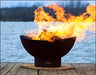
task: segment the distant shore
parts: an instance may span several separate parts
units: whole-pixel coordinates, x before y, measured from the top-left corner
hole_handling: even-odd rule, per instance
[[[1,12],[0,10],[1,13],[0,17],[0,21],[34,21],[34,15],[35,17],[34,11],[40,6],[34,5],[30,7],[22,7],[18,6],[20,7],[8,8],[0,8]],[[59,5],[63,7],[66,12],[64,13],[70,13],[75,16],[77,16],[83,14],[85,11],[86,13],[86,7],[90,4],[87,3],[83,4],[79,1],[78,0],[77,4],[70,1],[70,3],[68,4],[66,4],[66,6],[62,3]],[[50,14],[52,15],[50,16],[54,16],[52,17],[56,18],[55,12],[51,9],[50,9],[43,7],[45,12],[46,12]],[[76,7],[73,6],[74,4],[75,6]],[[51,12],[52,13],[49,12],[50,10]]]

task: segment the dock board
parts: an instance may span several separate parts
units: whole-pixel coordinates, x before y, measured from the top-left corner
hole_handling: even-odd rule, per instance
[[[33,69],[20,67],[20,65],[28,65],[26,64],[32,65],[29,63],[7,63],[3,62],[5,63],[1,63],[0,68],[1,75],[96,75],[96,70],[95,72],[96,68],[95,69],[96,65],[96,64],[92,63],[63,63],[62,66],[72,66],[76,68],[74,69],[67,70],[59,69]]]

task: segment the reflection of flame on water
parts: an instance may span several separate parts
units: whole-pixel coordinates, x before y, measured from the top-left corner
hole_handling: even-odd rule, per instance
[[[64,9],[57,4],[51,4],[53,5],[45,6],[45,7],[51,9],[53,9],[55,12],[56,18],[53,18],[53,16],[50,16],[49,13],[46,13],[43,8],[43,7],[39,7],[35,10],[34,14],[35,12],[35,16],[34,23],[35,21],[38,25],[38,29],[37,32],[31,31],[27,32],[26,34],[28,37],[33,39],[34,40],[46,40],[51,42],[55,42],[53,41],[59,38],[63,39],[76,36],[77,37],[77,41],[80,41],[84,39],[86,34],[86,31],[95,31],[95,24],[94,24],[96,20],[95,17],[96,17],[95,15],[96,11],[95,13],[96,6],[95,5],[91,5],[87,6],[86,12],[79,16],[75,16],[68,13],[66,14]],[[47,21],[49,22],[46,22]]]

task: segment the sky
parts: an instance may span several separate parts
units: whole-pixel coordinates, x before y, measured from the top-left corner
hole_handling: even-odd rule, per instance
[[[33,5],[38,2],[38,3],[43,3],[44,5],[47,4],[48,5],[53,3],[62,2],[64,3],[66,1],[1,1],[1,8],[10,7],[22,6],[26,6],[29,7]],[[84,4],[84,2],[88,2],[90,4],[95,4],[95,1],[82,1]],[[42,5],[43,4],[41,4],[41,5]]]

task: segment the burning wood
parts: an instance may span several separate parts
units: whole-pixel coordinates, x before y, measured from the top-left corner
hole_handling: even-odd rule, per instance
[[[42,31],[39,37],[42,38],[39,40],[48,40],[52,42],[54,42],[54,40],[60,40],[61,38],[60,37],[55,35],[55,31],[54,33],[50,32],[48,32],[48,31],[44,29],[43,32]],[[50,35],[50,36],[49,37],[49,35]]]

